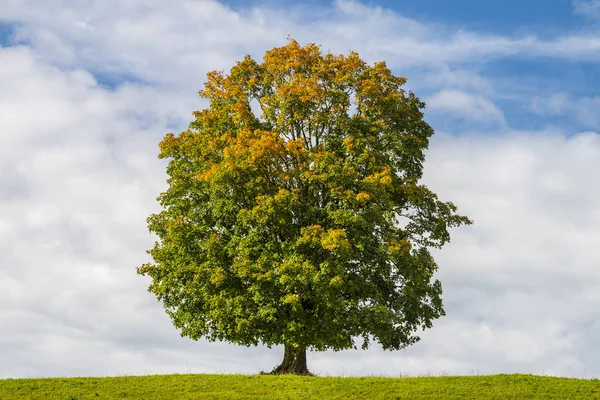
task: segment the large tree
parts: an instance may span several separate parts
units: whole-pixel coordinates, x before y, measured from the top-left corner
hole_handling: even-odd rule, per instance
[[[346,55],[323,54],[316,44],[302,46],[292,39],[287,45],[267,51],[261,64],[247,56],[228,73],[211,71],[200,96],[209,100],[208,108],[193,113],[195,120],[180,135],[167,134],[160,144],[160,158],[168,158],[168,190],[157,198],[164,210],[148,218],[149,229],[161,238],[149,252],[155,262],[138,267],[138,273],[153,278],[148,290],[156,295],[183,336],[193,339],[223,340],[242,345],[284,345],[284,360],[273,372],[307,374],[306,350],[339,350],[357,347],[357,339],[364,350],[373,339],[385,349],[401,349],[419,340],[414,331],[431,327],[433,320],[443,315],[441,283],[432,276],[438,267],[427,248],[440,247],[450,239],[448,228],[472,223],[467,217],[455,214],[457,208],[418,183],[422,175],[425,150],[434,131],[423,119],[423,103],[412,93],[401,89],[407,79],[393,75],[382,61],[369,66],[354,51]]]

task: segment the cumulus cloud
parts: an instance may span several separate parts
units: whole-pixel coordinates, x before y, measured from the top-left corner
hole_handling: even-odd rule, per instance
[[[457,116],[470,122],[504,124],[503,112],[492,101],[487,80],[455,63],[524,54],[584,59],[598,57],[593,36],[567,36],[549,41],[446,31],[441,27],[414,21],[386,9],[343,0],[323,8],[322,18],[307,15],[299,8],[289,15],[278,9],[253,7],[237,12],[215,1],[92,1],[83,3],[60,0],[28,0],[3,4],[2,18],[14,25],[16,40],[27,45],[0,48],[0,332],[0,377],[139,374],[177,372],[255,372],[269,369],[281,360],[281,349],[242,348],[223,343],[194,342],[180,337],[153,296],[146,292],[148,281],[134,272],[148,257],[145,252],[155,240],[146,230],[145,217],[159,209],[155,198],[165,187],[165,162],[157,159],[157,143],[166,132],[184,129],[192,111],[206,105],[195,95],[209,69],[225,69],[248,52],[258,57],[267,49],[284,43],[288,32],[299,40],[321,43],[325,50],[342,51],[352,48],[371,61],[385,59],[392,68],[434,64],[443,74],[427,83],[436,89],[428,101],[428,110]],[[600,169],[600,142],[597,132],[517,132],[503,126],[504,134],[467,136],[437,132],[427,156],[424,183],[476,221],[475,225],[457,230],[450,245],[437,253],[447,315],[422,335],[423,341],[402,352],[388,353],[376,347],[368,351],[310,353],[310,368],[321,374],[460,374],[522,371],[572,376],[598,376],[600,326],[594,318],[600,303],[600,277],[597,266],[600,213],[597,203],[600,191],[594,172]],[[568,99],[537,103],[537,110],[569,116]],[[107,86],[102,77],[117,77],[117,82]]]
[[[441,280],[447,284],[448,308],[458,315],[471,315],[467,320],[489,327],[494,341],[501,343],[512,335],[512,346],[530,359],[514,360],[506,353],[505,362],[511,362],[514,369],[518,366],[564,374],[584,369],[591,349],[588,339],[599,332],[587,328],[600,298],[596,295],[600,280],[596,264],[600,251],[594,243],[600,233],[600,208],[595,200],[600,193],[595,174],[600,157],[600,135],[590,132],[577,134],[567,139],[558,133],[515,132],[509,136],[466,138],[443,136],[435,141],[429,154],[426,180],[442,195],[465,204],[465,211],[476,221],[476,225],[456,233],[455,238],[459,243],[437,254],[440,264],[449,266],[440,271]],[[533,337],[537,338],[531,346],[526,343]]]

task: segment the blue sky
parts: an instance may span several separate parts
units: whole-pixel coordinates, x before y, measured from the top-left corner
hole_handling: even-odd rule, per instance
[[[178,132],[189,124],[192,111],[207,106],[197,95],[209,70],[228,69],[247,53],[259,59],[266,50],[285,44],[289,34],[302,43],[320,43],[323,50],[342,54],[354,49],[368,62],[384,60],[396,74],[408,77],[407,87],[427,103],[425,118],[436,130],[427,154],[423,183],[475,221],[474,225],[453,231],[451,244],[436,252],[447,315],[422,334],[422,341],[400,352],[364,351],[309,353],[309,368],[322,375],[418,375],[526,372],[561,376],[600,377],[600,314],[600,182],[596,175],[600,165],[600,0],[496,1],[302,1],[220,2],[212,0],[130,1],[0,0],[0,265],[0,355],[0,377],[117,375],[177,372],[256,372],[272,368],[281,360],[281,349],[251,348],[181,338],[134,268],[146,262],[155,238],[147,232],[145,218],[159,208],[154,198],[166,188],[165,161],[157,159],[157,144],[166,132]]]
[[[401,1],[387,1],[377,2],[377,4],[396,10],[406,16],[415,19],[424,19],[457,27],[463,27],[471,30],[492,31],[497,33],[512,34],[516,32],[557,32],[564,29],[577,29],[580,23],[579,18],[572,18],[572,12],[573,8],[570,0],[538,0],[520,1],[516,0],[485,2],[474,0],[459,0],[453,1],[435,0],[431,1],[405,0]]]

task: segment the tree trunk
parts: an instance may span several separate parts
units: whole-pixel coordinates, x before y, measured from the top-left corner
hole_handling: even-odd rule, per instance
[[[282,363],[271,372],[274,374],[286,374],[307,375],[311,375],[307,368],[306,349],[297,349],[291,346],[286,344],[284,352],[284,357]]]

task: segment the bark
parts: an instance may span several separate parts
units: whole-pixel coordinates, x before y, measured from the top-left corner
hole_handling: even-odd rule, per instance
[[[297,349],[291,346],[286,344],[284,352],[284,357],[282,363],[272,371],[272,374],[286,374],[307,375],[311,375],[307,368],[306,349]]]

